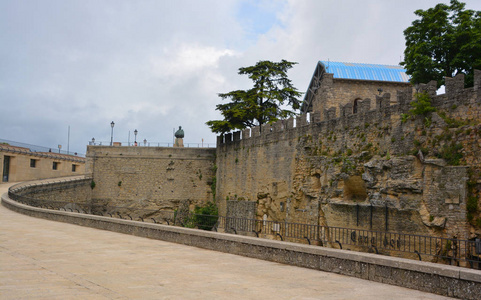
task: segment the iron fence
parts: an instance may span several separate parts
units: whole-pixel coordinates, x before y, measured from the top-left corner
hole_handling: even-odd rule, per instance
[[[239,232],[252,233],[259,237],[264,236],[276,237],[281,240],[303,241],[309,244],[317,244],[321,246],[370,252],[379,254],[392,255],[423,260],[460,265],[481,269],[481,239],[467,240],[453,238],[439,237],[383,231],[357,229],[329,226],[315,225],[298,223],[225,217],[219,217],[219,226],[228,232],[239,233]]]
[[[75,151],[71,151],[63,150],[59,149],[58,146],[52,147],[48,147],[35,145],[31,144],[12,141],[10,140],[0,139],[0,144],[2,144],[17,147],[25,148],[30,150],[30,152],[37,153],[37,152],[44,153],[61,154],[80,157],[85,157],[85,153],[79,153]]]
[[[140,141],[136,143],[134,142],[115,142],[112,146],[119,147],[173,147],[175,143],[161,142],[144,142]],[[215,148],[217,143],[211,143],[201,142],[199,143],[183,143],[184,147],[191,148]],[[94,141],[96,142],[89,141],[87,145],[94,146],[111,146],[109,141]]]
[[[255,236],[262,238],[276,239],[284,241],[298,242],[327,247],[353,250],[422,260],[473,268],[481,269],[481,239],[470,240],[381,231],[357,229],[309,224],[240,218],[222,216],[202,215],[185,212],[150,209],[134,209],[130,207],[124,207],[97,205],[90,203],[76,203],[65,201],[58,201],[37,199],[20,194],[18,189],[9,189],[9,197],[17,202],[36,207],[125,219],[129,220],[217,231]]]

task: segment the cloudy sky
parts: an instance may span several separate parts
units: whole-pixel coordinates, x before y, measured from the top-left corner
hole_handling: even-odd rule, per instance
[[[115,121],[114,140],[125,143],[134,140],[133,130],[138,129],[137,141],[146,139],[152,145],[172,143],[173,129],[182,126],[185,132],[184,144],[215,143],[215,136],[204,123],[221,117],[214,107],[222,101],[216,94],[250,87],[250,80],[237,74],[239,67],[254,65],[259,60],[285,60],[299,62],[288,74],[299,91],[305,92],[317,62],[323,60],[397,65],[401,61],[404,48],[403,30],[415,19],[414,10],[431,8],[440,1],[423,0],[288,0],[284,1],[186,0],[0,0],[0,139],[9,140],[55,148],[59,144],[73,152],[85,153],[88,142],[93,138],[106,144],[110,143],[111,121]],[[481,0],[466,1],[468,9],[481,10]]]

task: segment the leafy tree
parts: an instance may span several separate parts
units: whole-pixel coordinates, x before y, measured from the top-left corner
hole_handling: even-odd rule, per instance
[[[282,60],[281,62],[261,61],[257,62],[255,66],[244,67],[239,69],[239,75],[247,75],[252,80],[254,84],[253,88],[246,90],[238,90],[218,95],[224,100],[230,98],[231,102],[224,104],[217,104],[216,109],[222,113],[224,120],[213,120],[206,122],[213,132],[223,134],[232,130],[243,129],[249,127],[271,123],[295,114],[293,111],[282,107],[285,103],[295,110],[300,108],[300,102],[298,98],[301,94],[292,84],[290,79],[287,76],[287,70],[297,63]]]
[[[421,18],[413,21],[411,26],[404,30],[404,34],[406,42],[406,48],[404,52],[405,60],[401,63],[406,69],[408,74],[412,76],[412,83],[426,83],[432,80],[437,80],[438,87],[444,84],[444,77],[451,77],[461,72],[466,74],[466,85],[473,85],[474,69],[481,69],[481,11],[465,10],[465,4],[456,0],[451,0],[450,5],[441,3],[432,8],[425,10],[416,10],[415,14]]]

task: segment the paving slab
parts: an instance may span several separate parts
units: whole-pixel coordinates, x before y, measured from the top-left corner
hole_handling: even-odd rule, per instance
[[[30,217],[9,210],[0,205],[0,299],[355,299],[449,299],[437,295],[336,274],[291,266],[155,240]],[[6,192],[9,184],[0,184],[0,195]]]

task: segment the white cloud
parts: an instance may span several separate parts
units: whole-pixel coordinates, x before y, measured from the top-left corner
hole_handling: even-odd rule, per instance
[[[235,56],[236,52],[229,49],[220,49],[210,46],[203,46],[195,44],[182,44],[181,46],[175,47],[164,48],[161,55],[154,56],[150,58],[151,65],[153,74],[159,77],[163,78],[191,76],[206,69],[213,69],[217,68],[220,59],[225,56]]]
[[[127,141],[129,131],[139,130],[139,139],[166,143],[172,139],[172,128],[182,125],[186,133],[185,142],[215,142],[215,137],[204,124],[208,120],[220,118],[214,106],[222,101],[216,94],[251,87],[248,77],[237,75],[238,68],[254,64],[260,60],[290,60],[300,63],[288,72],[296,87],[305,92],[317,60],[348,61],[396,64],[404,49],[403,31],[414,19],[414,9],[433,7],[438,0],[375,1],[339,0],[327,1],[305,0],[274,1],[232,0],[218,1],[212,0],[142,1],[120,0],[73,0],[67,1],[45,0],[41,4],[22,1],[0,1],[0,103],[2,110],[0,138],[48,146],[67,143],[67,126],[71,126],[71,148],[78,152],[85,152],[85,145],[93,136],[99,141],[110,141],[110,121],[115,120],[115,136],[120,141]],[[467,8],[481,10],[481,1],[468,1]]]

